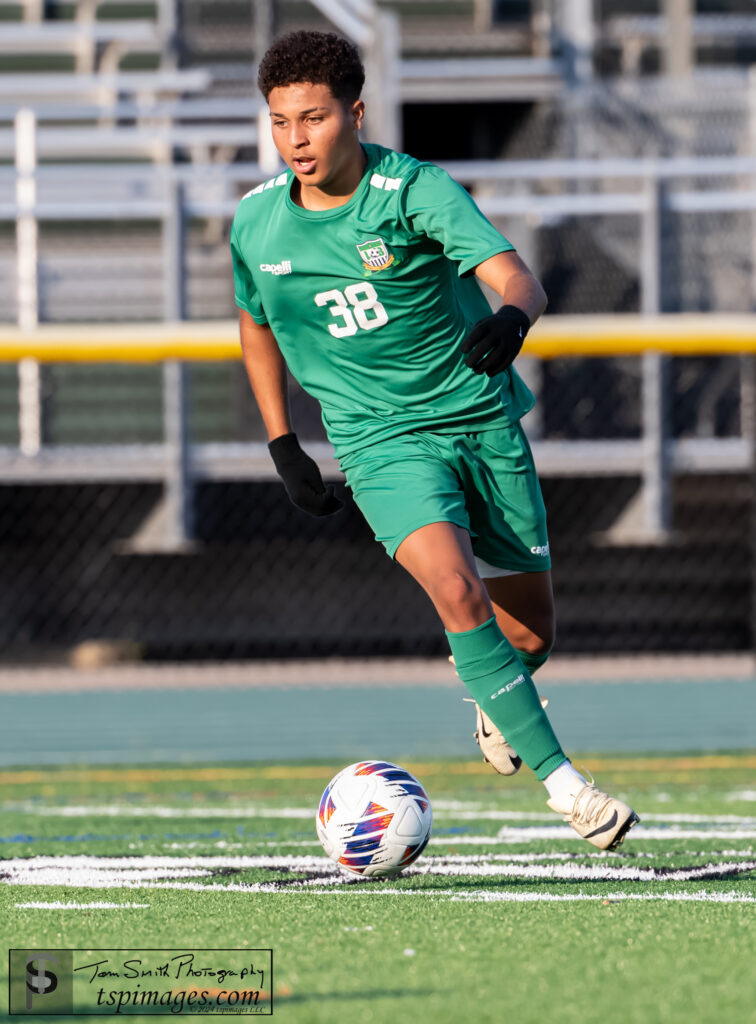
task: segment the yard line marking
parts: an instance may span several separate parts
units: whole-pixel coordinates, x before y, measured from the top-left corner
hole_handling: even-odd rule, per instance
[[[431,896],[456,902],[553,902],[606,901],[610,903],[617,901],[647,901],[740,903],[749,904],[756,903],[756,896],[748,896],[734,891],[726,892],[699,892],[627,893],[623,892],[595,894],[583,893],[559,894],[534,891],[491,893],[487,890],[477,890],[463,895],[454,889],[443,890],[423,889],[400,889],[381,886],[371,889],[361,889],[353,892],[351,888],[337,889],[308,890],[307,895],[318,895]],[[286,889],[281,892],[301,894],[303,890]]]
[[[151,904],[143,903],[115,903],[103,901],[84,903],[55,901],[51,902],[31,901],[33,902],[19,903],[14,904],[16,908],[45,909],[124,909],[149,908]]]
[[[61,857],[18,858],[5,862],[2,868],[3,881],[12,885],[96,888],[170,888],[206,891],[274,892],[282,888],[341,885],[354,880],[342,874],[331,860],[325,857],[297,857],[284,855],[279,857],[181,858],[161,857],[129,858]],[[524,878],[569,881],[657,881],[678,882],[729,877],[756,871],[756,860],[736,860],[679,868],[645,868],[628,865],[559,863],[550,864],[516,861],[503,856],[488,859],[457,856],[428,858],[423,864],[405,870],[404,877],[432,876]],[[204,883],[193,880],[209,877],[230,869],[258,868],[316,876],[258,883]]]
[[[472,802],[433,800],[434,817],[491,820],[532,821],[546,821],[553,820],[553,812],[520,812],[488,807]],[[722,814],[663,813],[642,810],[643,822],[651,822],[685,824],[729,824],[756,825],[756,816],[748,815]],[[756,790],[752,798],[756,801]]]
[[[529,902],[618,901],[622,900],[739,903],[756,904],[756,897],[733,892],[727,893],[716,892],[708,893],[704,891],[671,893],[591,893],[558,894],[536,891],[491,893],[488,889],[475,891],[462,895],[455,889],[405,889],[389,888],[377,882],[372,888],[357,888],[345,877],[326,888],[316,888],[323,885],[322,880],[313,880],[307,885],[280,887],[273,883],[233,884],[205,886],[197,883],[151,882],[141,886],[133,882],[125,883],[123,888],[168,889],[199,892],[236,892],[250,894],[273,894],[379,896],[426,896],[463,902]]]
[[[524,845],[535,839],[579,840],[578,836],[567,826],[553,826],[554,831],[526,829],[516,830],[505,829],[494,835],[460,835],[432,836],[429,842],[430,846],[445,846],[452,847],[469,845],[473,846]],[[693,833],[678,831],[671,833],[666,830],[650,834],[650,830],[637,825],[630,836],[634,846],[636,837],[670,840],[677,839],[692,839],[705,840],[716,839],[743,840],[756,838],[752,832],[742,833],[738,831],[697,831]],[[634,849],[626,850],[619,856],[624,856],[629,852],[637,856],[638,852]],[[686,851],[686,855],[697,855],[692,851]],[[740,854],[746,852],[741,849]]]
[[[665,841],[687,839],[708,840],[712,839],[745,840],[756,840],[756,829],[685,829],[674,826],[655,828],[645,826],[641,823],[634,828],[631,838],[634,844],[641,840],[660,840]],[[581,842],[581,838],[568,826],[554,826],[536,828],[520,828],[502,827],[491,840],[504,844],[519,844],[545,839],[562,841],[569,839]]]
[[[202,856],[183,857],[150,855],[146,856],[115,857],[82,855],[22,857],[0,862],[0,874],[15,866],[25,866],[31,870],[54,868],[90,868],[116,870],[147,870],[157,869],[182,870],[230,868],[261,868],[307,870],[314,870],[334,863],[323,855],[317,857],[290,855],[269,856],[265,855]]]
[[[2,810],[36,816],[69,818],[90,817],[188,818],[254,818],[315,819],[315,809],[305,807],[264,807],[256,806],[234,807],[212,806],[204,807],[195,805],[183,807],[162,805],[156,806],[130,804],[42,806],[33,803],[7,802],[2,805]],[[446,807],[443,801],[433,802],[434,817],[438,819],[547,822],[553,820],[553,812],[524,812],[490,809],[476,809],[474,805],[462,804]],[[736,825],[756,827],[756,816],[684,814],[664,814],[643,812],[643,822],[683,824]]]
[[[639,893],[585,894],[557,894],[533,892],[509,893],[494,893],[482,891],[477,894],[473,893],[464,895],[458,893],[450,897],[450,901],[471,902],[557,902],[598,901],[611,903],[617,901],[649,901],[743,903],[756,903],[756,897],[740,894],[735,892],[725,893],[717,892]]]
[[[630,859],[646,858],[651,859],[675,857],[734,857],[742,859],[750,859],[754,857],[753,848],[714,851],[710,850],[675,852],[662,851],[657,853],[647,851],[617,852],[605,851],[509,853],[467,854],[445,854],[434,856],[425,856],[422,862],[467,863],[495,863],[499,862],[514,863],[532,863],[540,861],[567,861],[598,860],[604,863],[613,859],[625,863]]]
[[[7,871],[10,884],[49,886],[75,886],[116,888],[125,883],[132,881],[139,882],[169,878],[190,878],[213,877],[213,872],[201,869],[156,869],[143,871],[105,870],[93,868],[81,869],[66,869],[42,868],[29,872],[17,871],[11,866]]]
[[[553,812],[517,812],[498,810],[466,810],[460,809],[452,811],[437,810],[433,803],[434,818],[452,818],[460,820],[545,821],[553,820]],[[716,824],[720,825],[733,824],[756,826],[756,817],[752,816],[728,815],[664,814],[642,811],[642,821],[647,822],[678,824]]]
[[[312,808],[219,807],[181,807],[138,805],[69,805],[57,807],[6,803],[1,809],[34,816],[72,818],[84,817],[165,818],[258,818],[315,819],[316,810]]]
[[[663,869],[590,865],[584,866],[573,864],[548,865],[532,864],[527,866],[512,864],[467,864],[462,871],[459,865],[452,863],[433,864],[408,870],[405,875],[433,875],[448,876],[471,875],[478,877],[492,877],[496,876],[585,881],[606,881],[614,879],[632,881],[651,881],[663,879],[670,881],[689,881],[740,874],[756,869],[756,860],[705,865],[683,869]]]
[[[539,860],[566,860],[591,858],[604,859],[615,858],[625,860],[629,857],[653,859],[675,857],[751,857],[756,855],[754,847],[750,846],[739,849],[730,848],[722,850],[685,850],[684,854],[679,851],[649,851],[627,850],[620,852],[599,851],[593,852],[562,852],[487,854],[487,859],[503,858],[510,860],[534,861]],[[453,849],[465,845],[497,845],[497,837],[485,836],[444,836],[430,838],[428,845]],[[281,839],[257,843],[253,845],[278,849],[287,848],[321,849],[319,840],[291,840]],[[215,842],[205,845],[197,841],[164,843],[163,848],[174,850],[188,850],[208,845],[216,849],[241,849],[244,844],[239,843]],[[480,854],[464,855],[476,860],[480,859]]]
[[[280,854],[276,856],[266,855],[197,856],[184,857],[151,855],[145,856],[116,857],[81,855],[19,857],[0,863],[0,872],[19,870],[34,872],[53,870],[60,871],[78,871],[89,870],[126,872],[146,878],[149,872],[173,871],[178,875],[207,874],[217,870],[259,869],[313,871],[329,867],[336,871],[329,857]],[[542,860],[614,859],[624,861],[628,859],[627,854],[588,851],[579,853],[538,851],[534,853],[474,855],[453,854],[425,857],[423,863],[431,864],[508,863],[529,863]],[[723,856],[724,852],[695,851],[698,856]],[[742,858],[747,851],[728,851],[733,855]],[[414,872],[420,869],[415,867],[407,869]],[[644,852],[643,856],[655,856]]]

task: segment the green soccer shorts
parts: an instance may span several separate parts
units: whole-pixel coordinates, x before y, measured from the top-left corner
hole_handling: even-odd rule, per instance
[[[528,440],[519,422],[505,427],[467,434],[440,434],[421,431],[390,438],[340,460],[357,505],[392,559],[403,540],[415,530],[435,522],[450,522],[468,531],[481,577],[549,570],[550,560],[545,508]]]

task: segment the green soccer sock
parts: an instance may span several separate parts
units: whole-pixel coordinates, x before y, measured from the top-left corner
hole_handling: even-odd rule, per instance
[[[480,707],[490,718],[519,756],[535,773],[541,781],[567,759],[542,708],[532,680],[520,657],[493,618],[471,630],[453,633],[446,631],[458,674]]]
[[[539,668],[543,666],[547,660],[551,652],[550,650],[543,653],[532,653],[515,648],[515,652],[531,676],[532,677]]]

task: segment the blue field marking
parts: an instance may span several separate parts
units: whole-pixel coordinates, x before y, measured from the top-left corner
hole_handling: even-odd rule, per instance
[[[50,835],[36,835],[24,833],[20,833],[9,836],[0,836],[0,844],[27,843],[85,843],[103,841],[119,841],[128,842],[136,840],[145,841],[180,840],[207,840],[231,838],[231,833],[218,830],[206,833],[183,833],[173,832],[161,834],[153,833],[125,834],[121,835],[113,834],[98,834],[90,832],[82,834]]]
[[[182,762],[323,759],[348,763],[369,758],[401,760],[444,756],[476,758],[479,752],[471,737],[475,722],[470,705],[462,703],[464,688],[417,686],[374,690],[365,686],[329,688],[326,683],[321,687],[254,689],[231,688],[5,695],[0,730],[0,765],[31,765]],[[756,748],[756,687],[752,679],[585,684],[542,685],[543,693],[551,698],[548,714],[566,751],[588,751],[621,753],[738,750]]]

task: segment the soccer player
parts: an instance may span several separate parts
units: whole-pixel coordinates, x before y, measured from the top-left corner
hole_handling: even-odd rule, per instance
[[[513,774],[523,760],[547,786],[549,806],[599,849],[614,849],[639,818],[629,806],[597,789],[574,769],[555,736],[530,677],[546,660],[553,642],[554,616],[545,510],[528,443],[520,422],[535,400],[512,366],[530,327],[547,306],[545,292],[509,243],[483,216],[467,193],[440,168],[374,144],[361,144],[363,68],[354,45],[331,33],[295,32],[274,41],[260,64],[258,84],[269,105],[274,142],[288,169],[248,193],[240,202],[230,234],[243,357],[268,435],[271,457],[293,503],[313,516],[334,514],[342,505],[297,441],[287,403],[286,364],[304,389],[319,401],[326,430],[355,501],[386,551],[423,586],[443,622],[457,672],[477,703],[477,739],[486,758],[503,774]],[[501,296],[501,308],[493,314],[477,281]]]

